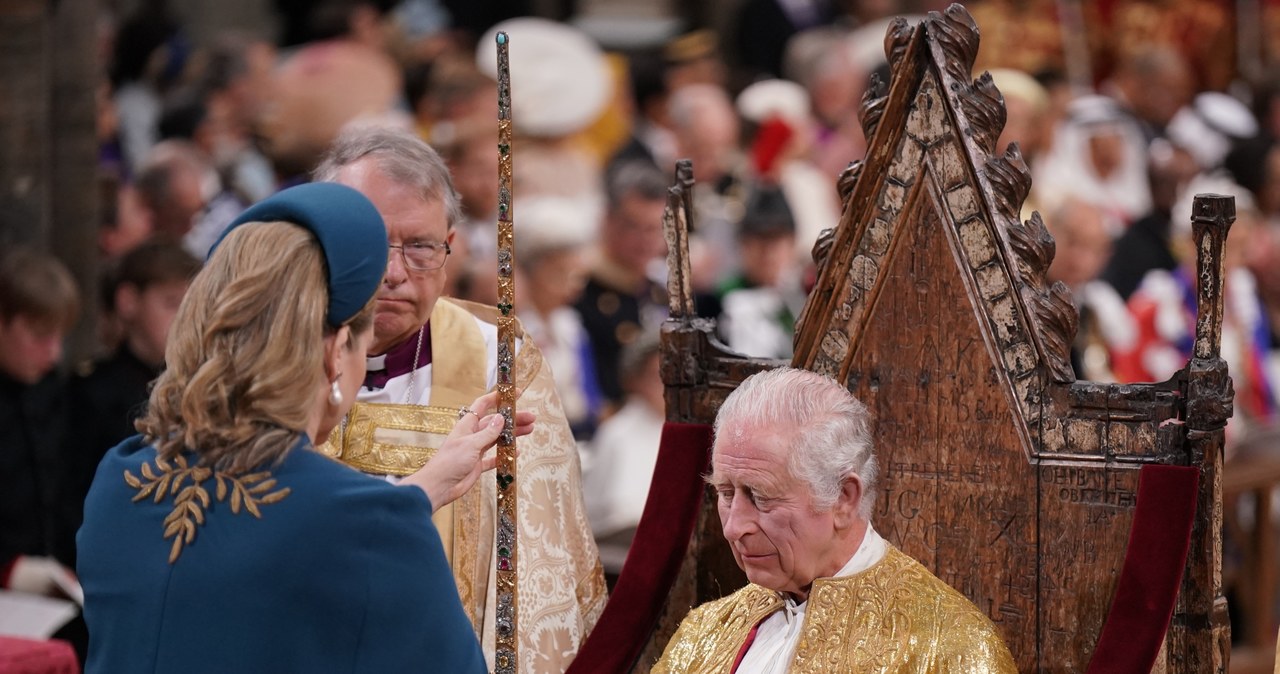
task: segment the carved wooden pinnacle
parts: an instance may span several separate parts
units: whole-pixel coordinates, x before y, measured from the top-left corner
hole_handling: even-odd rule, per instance
[[[1217,359],[1220,351],[1224,295],[1222,290],[1224,251],[1224,245],[1229,229],[1235,218],[1235,208],[1234,197],[1214,194],[1195,195],[1192,212],[1193,236],[1196,248],[1198,313],[1193,357],[1197,359]]]

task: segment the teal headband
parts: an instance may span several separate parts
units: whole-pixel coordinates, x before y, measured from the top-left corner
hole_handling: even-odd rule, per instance
[[[356,315],[376,292],[387,268],[388,241],[384,222],[373,204],[357,190],[334,183],[309,183],[286,189],[271,196],[246,210],[229,225],[213,249],[236,227],[251,222],[285,221],[304,227],[312,233],[320,245],[326,262],[329,299],[326,319],[329,326],[338,328]]]

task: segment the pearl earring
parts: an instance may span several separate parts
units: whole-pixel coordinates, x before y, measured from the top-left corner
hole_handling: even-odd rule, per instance
[[[331,405],[338,406],[342,404],[343,400],[343,396],[339,386],[340,374],[332,382],[328,400]]]

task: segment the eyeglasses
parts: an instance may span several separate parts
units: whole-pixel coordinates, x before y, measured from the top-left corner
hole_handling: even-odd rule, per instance
[[[411,243],[399,245],[388,245],[392,249],[399,249],[405,268],[414,271],[429,271],[438,269],[442,267],[451,251],[450,245],[446,242],[438,243]]]

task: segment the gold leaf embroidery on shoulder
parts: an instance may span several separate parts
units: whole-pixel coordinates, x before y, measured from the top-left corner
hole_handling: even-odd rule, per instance
[[[271,492],[278,482],[266,471],[239,476],[216,471],[204,466],[189,466],[184,456],[177,456],[170,462],[158,456],[154,461],[159,473],[153,470],[150,463],[143,463],[140,470],[143,479],[135,476],[128,470],[124,471],[125,482],[139,492],[131,499],[135,502],[151,497],[157,504],[172,495],[174,508],[164,520],[164,538],[173,540],[168,562],[175,563],[183,548],[194,540],[197,527],[205,523],[205,510],[211,505],[212,500],[204,484],[211,476],[215,482],[215,498],[219,502],[229,501],[232,514],[239,514],[241,507],[256,518],[261,518],[260,506],[279,502],[292,491],[288,486]]]

